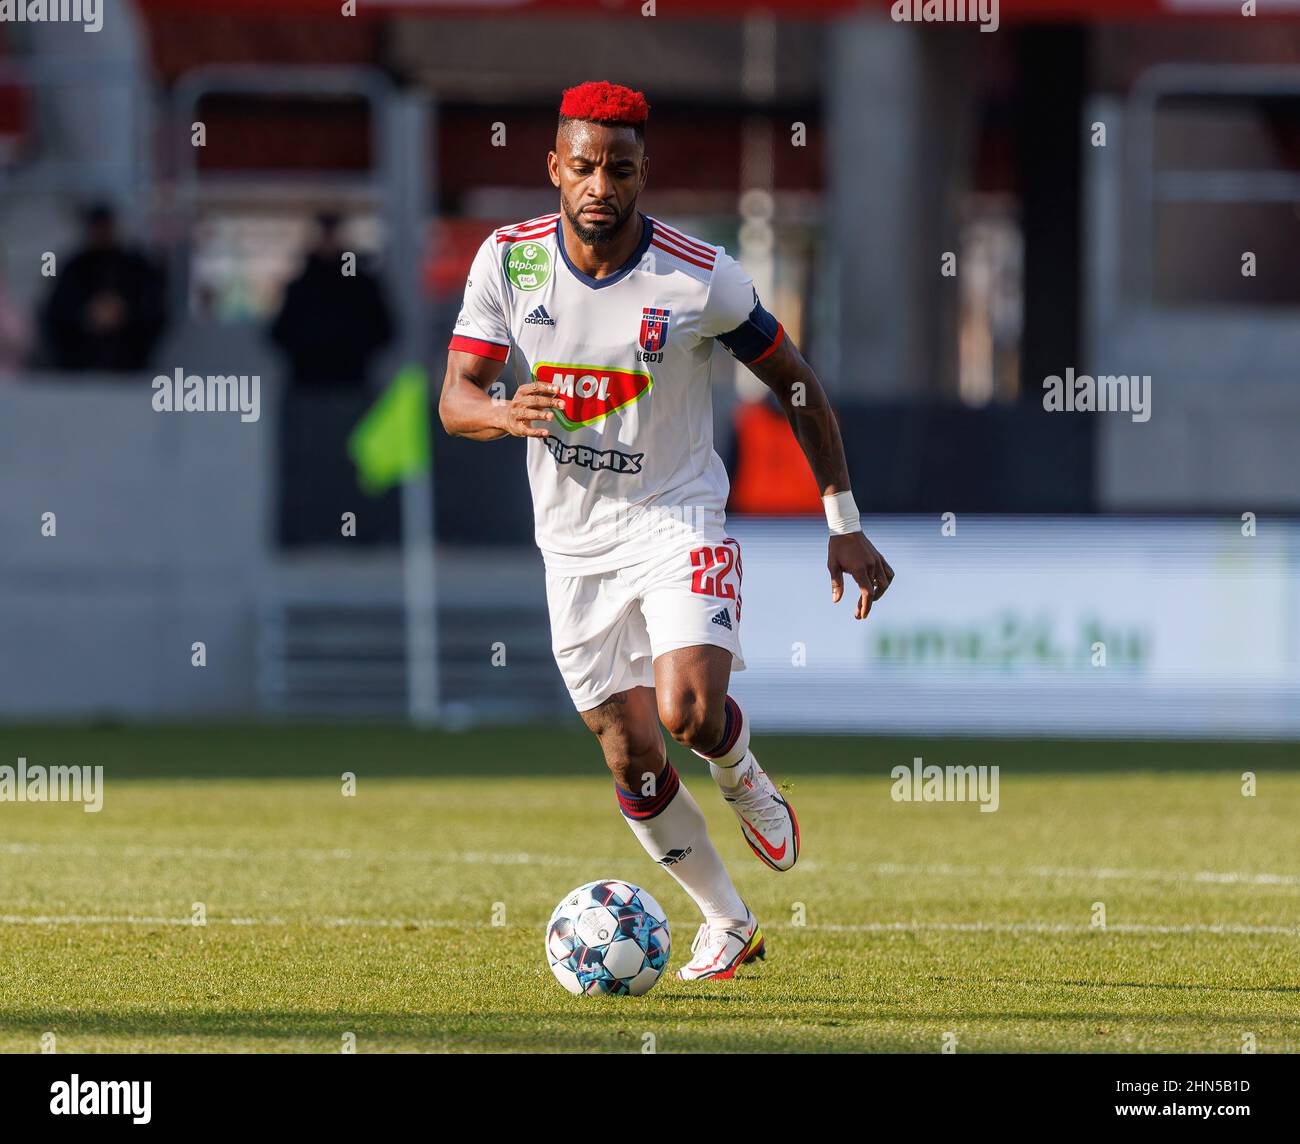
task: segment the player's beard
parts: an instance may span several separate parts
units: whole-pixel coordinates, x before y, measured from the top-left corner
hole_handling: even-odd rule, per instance
[[[572,211],[567,202],[563,203],[564,212],[574,233],[584,245],[595,247],[606,245],[618,237],[624,228],[635,215],[637,200],[633,199],[622,212],[610,221],[597,224],[585,224],[580,221],[580,212]]]

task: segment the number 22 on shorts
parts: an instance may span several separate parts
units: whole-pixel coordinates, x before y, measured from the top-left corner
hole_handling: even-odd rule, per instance
[[[741,599],[739,591],[742,572],[738,545],[733,539],[724,544],[704,546],[691,551],[690,555],[693,571],[691,588],[692,592],[736,601],[736,619],[739,624],[741,612]],[[729,578],[734,571],[735,583]]]

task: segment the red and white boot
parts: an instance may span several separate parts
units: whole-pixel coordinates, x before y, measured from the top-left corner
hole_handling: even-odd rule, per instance
[[[750,751],[734,768],[722,768],[711,762],[710,771],[739,820],[746,841],[760,860],[773,869],[783,871],[790,869],[797,861],[800,840],[798,823],[793,810]]]
[[[685,981],[697,981],[711,979],[731,979],[741,965],[756,959],[765,959],[765,942],[763,934],[754,916],[750,912],[745,926],[737,928],[713,928],[707,924],[701,924],[691,945],[692,959],[676,971],[676,978]]]

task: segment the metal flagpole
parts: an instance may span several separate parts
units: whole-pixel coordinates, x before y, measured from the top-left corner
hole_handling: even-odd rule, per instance
[[[419,93],[394,97],[390,106],[387,158],[391,175],[390,250],[394,259],[402,326],[404,362],[418,362],[424,369],[429,359],[428,319],[422,299],[420,261],[426,239],[424,228],[426,213],[433,213],[430,182],[433,107],[429,96]],[[433,479],[432,460],[428,472],[411,476],[402,483],[401,513],[408,719],[414,726],[431,726],[439,722],[440,706]],[[426,416],[431,395],[426,392]]]
[[[439,717],[438,640],[437,630],[432,481],[432,471],[414,476],[402,483],[403,576],[404,580],[408,708],[408,718],[414,726],[436,725]]]

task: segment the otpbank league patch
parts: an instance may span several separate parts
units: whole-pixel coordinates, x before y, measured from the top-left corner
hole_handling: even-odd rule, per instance
[[[663,349],[668,337],[671,310],[666,308],[644,307],[642,314],[638,342],[641,349],[647,353],[658,353]]]
[[[653,384],[653,377],[648,372],[588,365],[540,362],[534,366],[533,374],[537,381],[555,385],[559,396],[565,401],[564,408],[555,410],[555,420],[559,425],[570,430],[597,423],[612,413],[637,401],[647,393]]]
[[[503,263],[507,278],[516,289],[527,291],[539,290],[551,279],[553,265],[552,257],[546,247],[533,241],[522,241],[511,245],[505,253]]]

